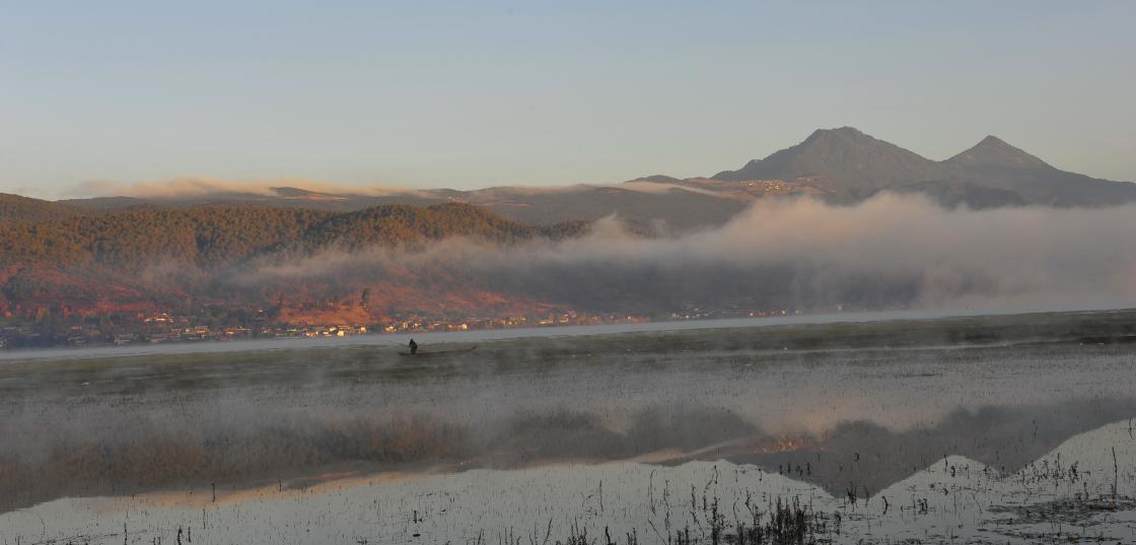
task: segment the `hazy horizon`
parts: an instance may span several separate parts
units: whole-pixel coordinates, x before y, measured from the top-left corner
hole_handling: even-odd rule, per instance
[[[556,184],[508,184],[469,186],[460,183],[448,185],[416,186],[410,184],[388,183],[375,184],[359,183],[342,183],[337,181],[288,177],[265,179],[227,179],[199,176],[183,176],[162,179],[126,181],[112,180],[86,180],[62,189],[55,195],[37,195],[34,191],[25,195],[54,200],[126,196],[145,198],[174,198],[186,196],[231,192],[270,195],[278,188],[296,188],[316,192],[346,194],[379,195],[406,193],[444,189],[473,190],[504,188],[523,188],[555,190],[583,186],[599,187],[606,186],[619,186],[642,177],[671,174],[663,172],[652,172],[628,179],[618,180]],[[797,145],[799,141],[794,142],[751,159],[762,159],[776,152]],[[968,146],[943,157],[923,157],[933,161],[942,161],[966,150]],[[712,176],[720,171],[713,171],[694,175],[684,178],[699,178]],[[826,131],[850,127],[822,127],[814,130]],[[1136,184],[1135,180],[1113,180]],[[1001,139],[996,134],[983,137]],[[890,142],[906,149],[904,145]]]
[[[1063,169],[1120,181],[1136,181],[1136,107],[1127,95],[1136,81],[1129,52],[1136,49],[1130,28],[1136,7],[1126,2],[1067,5],[1056,3],[825,5],[658,6],[636,3],[615,9],[597,4],[575,6],[358,4],[330,8],[252,3],[239,6],[12,6],[0,21],[0,115],[8,129],[0,138],[0,191],[49,198],[74,197],[75,188],[94,181],[128,184],[187,178],[230,180],[319,180],[347,186],[448,187],[463,189],[504,185],[610,184],[657,172],[682,177],[710,175],[794,144],[816,129],[849,125],[932,159],[944,159],[993,134]]]

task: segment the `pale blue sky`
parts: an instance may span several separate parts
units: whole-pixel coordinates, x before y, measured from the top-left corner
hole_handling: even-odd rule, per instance
[[[850,125],[933,158],[944,158],[993,133],[1061,167],[1111,179],[1136,179],[1136,2],[875,2],[853,3],[647,2],[135,2],[43,2],[6,2],[0,12],[0,189],[57,198],[86,180],[150,181],[189,176],[239,180],[302,178],[349,184],[470,187],[503,184],[613,183],[645,174],[709,175],[795,143],[817,128]]]

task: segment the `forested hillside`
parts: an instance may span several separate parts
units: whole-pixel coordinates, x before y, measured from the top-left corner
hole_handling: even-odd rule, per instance
[[[506,220],[481,208],[459,204],[444,204],[424,208],[391,204],[343,214],[324,211],[294,208],[231,206],[184,208],[142,208],[95,215],[54,216],[41,221],[0,221],[0,267],[13,265],[67,267],[98,265],[113,269],[136,270],[164,261],[177,261],[204,267],[221,265],[286,248],[313,251],[333,247],[351,250],[374,246],[390,247],[423,241],[462,236],[503,243],[540,237],[557,238],[582,234],[587,224],[580,222],[534,227]]]
[[[430,206],[384,205],[351,212],[250,205],[223,205],[168,208],[148,205],[116,210],[85,210],[34,199],[19,199],[0,223],[0,345],[8,338],[40,345],[87,339],[107,340],[122,332],[158,339],[206,326],[209,336],[221,331],[282,330],[297,324],[386,324],[401,316],[417,319],[506,314],[546,308],[537,302],[488,291],[483,285],[467,285],[454,270],[373,269],[372,273],[336,278],[334,269],[321,277],[256,279],[260,269],[326,261],[323,256],[375,255],[376,250],[409,255],[428,249],[430,242],[457,237],[490,247],[581,236],[590,229],[586,221],[530,227],[471,205],[451,203]],[[160,322],[164,332],[153,329]]]
[[[63,218],[88,212],[82,209],[64,204],[5,193],[0,193],[0,224],[11,221],[39,221]]]

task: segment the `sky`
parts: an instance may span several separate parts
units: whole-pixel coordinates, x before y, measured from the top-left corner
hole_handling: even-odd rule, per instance
[[[645,2],[333,2],[57,2],[9,2],[0,11],[0,190],[49,198],[72,196],[89,182],[136,183],[190,177],[230,180],[315,180],[346,185],[473,188],[494,185],[546,185],[618,182],[648,174],[709,175],[795,144],[817,128],[850,125],[934,159],[947,158],[991,133],[1064,169],[1112,179],[1136,179],[1136,2]]]

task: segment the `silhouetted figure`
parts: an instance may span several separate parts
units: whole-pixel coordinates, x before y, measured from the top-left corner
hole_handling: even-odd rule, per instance
[[[409,347],[411,355],[416,354],[416,353],[418,349],[418,344],[412,339],[410,339],[409,343]]]

